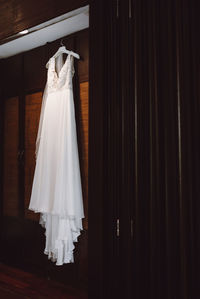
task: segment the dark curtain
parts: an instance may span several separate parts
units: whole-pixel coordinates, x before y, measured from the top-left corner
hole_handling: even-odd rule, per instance
[[[121,20],[121,47],[122,85],[122,126],[123,130],[122,141],[123,150],[122,163],[123,186],[120,203],[126,217],[124,221],[124,233],[129,229],[130,240],[125,238],[122,245],[121,266],[128,273],[124,280],[124,284],[134,298],[200,298],[199,280],[200,272],[199,246],[200,242],[200,160],[199,85],[199,3],[194,1],[155,1],[136,1],[121,2],[123,13]],[[125,266],[123,261],[127,251],[127,257]],[[126,52],[122,55],[124,46]],[[127,250],[127,240],[130,242]],[[133,282],[132,287],[129,280]]]
[[[90,177],[89,189],[90,197],[96,195],[98,200],[90,206],[98,204],[98,216],[90,216],[91,220],[99,219],[98,224],[94,224],[91,234],[98,226],[99,238],[90,248],[102,254],[95,273],[105,273],[98,277],[104,287],[104,297],[114,295],[125,298],[184,299],[188,298],[195,299],[200,298],[200,136],[199,54],[200,50],[200,11],[198,1],[179,0],[157,1],[136,0],[91,2],[91,37],[94,37],[93,27],[97,27],[100,32],[91,48],[90,72],[91,78],[91,106],[94,98],[98,103],[99,116],[93,114],[94,110],[90,109],[90,122],[95,123],[98,130],[91,128],[90,143],[96,144],[96,152],[90,157],[90,171],[94,170],[92,164],[97,157],[96,166],[99,170],[97,187],[104,191],[95,193],[94,183],[97,177]],[[98,75],[94,73],[95,55],[105,63],[95,69],[99,71]],[[102,285],[97,283],[97,288]]]

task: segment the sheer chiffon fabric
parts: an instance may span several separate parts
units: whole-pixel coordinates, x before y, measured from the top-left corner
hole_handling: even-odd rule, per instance
[[[75,117],[72,80],[74,74],[73,57],[69,53],[64,63],[63,58],[61,54],[57,59],[51,57],[48,63],[47,81],[43,96],[39,125],[36,143],[36,163],[29,209],[40,214],[40,224],[45,228],[46,242],[44,253],[57,265],[61,265],[74,262],[73,252],[74,245],[82,229],[82,219],[84,216],[80,170]]]

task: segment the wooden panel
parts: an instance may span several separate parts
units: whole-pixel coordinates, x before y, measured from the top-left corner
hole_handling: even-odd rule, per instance
[[[5,115],[4,128],[4,174],[3,197],[3,211],[4,215],[11,216],[18,216],[19,212],[18,191],[19,193],[18,186],[18,144],[18,140],[19,128],[18,123],[19,101],[18,97],[10,98],[5,100],[5,112],[4,117]]]
[[[79,53],[81,59],[77,61],[78,71],[79,78],[79,82],[81,82],[88,81],[89,79],[89,37],[89,30],[87,29],[83,31],[76,35],[75,40],[75,45],[77,53]]]
[[[29,205],[32,187],[32,184],[35,166],[35,145],[37,134],[39,121],[40,113],[42,98],[42,92],[38,92],[38,93],[31,94],[26,96],[25,107],[25,217],[29,219],[36,220],[38,221],[39,217],[39,214],[28,210],[28,205]]]
[[[81,155],[80,160],[82,172],[82,185],[84,202],[84,206],[85,218],[83,222],[84,229],[88,229],[88,133],[89,125],[88,112],[89,98],[88,100],[89,94],[89,82],[85,82],[80,84],[80,106],[79,119],[80,125],[81,147]]]
[[[104,1],[91,1],[90,10],[90,46],[89,51],[90,55],[89,68],[90,85],[89,86],[89,95],[90,99],[89,106],[89,118],[90,122],[89,129],[89,182],[88,188],[89,200],[89,228],[88,232],[89,248],[89,282],[90,280],[89,298],[95,298],[97,299],[106,298],[105,292],[107,291],[106,286],[108,284],[110,288],[110,280],[108,283],[106,270],[104,273],[102,269],[107,270],[107,262],[110,257],[107,245],[107,240],[105,232],[103,228],[103,221],[107,223],[107,214],[104,210],[104,203],[107,199],[105,192],[105,185],[104,177],[105,173],[104,154],[105,147],[104,142],[104,123],[106,120],[105,108],[106,102],[105,94],[106,95],[104,83],[106,82],[108,71],[107,65],[104,60],[106,55],[107,45],[105,34],[104,27],[106,17],[109,22],[106,22],[106,27],[110,25],[111,19]],[[104,256],[104,251],[107,254]]]
[[[82,0],[73,0],[69,1],[61,0],[56,1],[54,0],[46,0],[38,2],[37,3],[33,0],[0,0],[0,39],[2,39],[12,35],[26,29],[42,23],[48,20],[70,11],[85,5],[88,4],[88,1]]]

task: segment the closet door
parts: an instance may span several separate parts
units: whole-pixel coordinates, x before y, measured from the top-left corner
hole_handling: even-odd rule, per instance
[[[89,220],[91,224],[89,228],[89,281],[91,281],[89,292],[89,297],[98,299],[105,298],[121,298],[127,293],[120,293],[123,273],[122,274],[119,262],[119,250],[121,234],[120,229],[120,210],[119,203],[122,197],[121,180],[122,176],[121,159],[122,150],[121,143],[122,136],[121,123],[121,97],[120,92],[121,84],[120,79],[121,77],[119,27],[119,8],[117,5],[118,1],[92,1],[90,8],[90,45],[90,102],[89,119],[90,119],[89,144]]]
[[[120,261],[122,272],[122,287],[127,293],[126,298],[163,298],[167,299],[176,298],[199,298],[199,254],[197,249],[200,243],[199,226],[200,209],[198,199],[200,195],[199,182],[199,151],[199,86],[198,82],[199,74],[199,42],[197,36],[199,32],[199,4],[188,1],[130,1],[120,2],[121,74],[122,128],[122,197],[120,201]]]

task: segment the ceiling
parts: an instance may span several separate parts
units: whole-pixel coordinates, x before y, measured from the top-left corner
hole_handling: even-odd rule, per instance
[[[81,30],[89,27],[89,6],[87,6],[80,8],[48,21],[37,26],[31,28],[27,28],[30,32],[24,36],[19,33],[14,36],[10,37],[13,40],[4,43],[0,45],[0,59],[9,57],[32,49],[43,45],[47,43]]]

